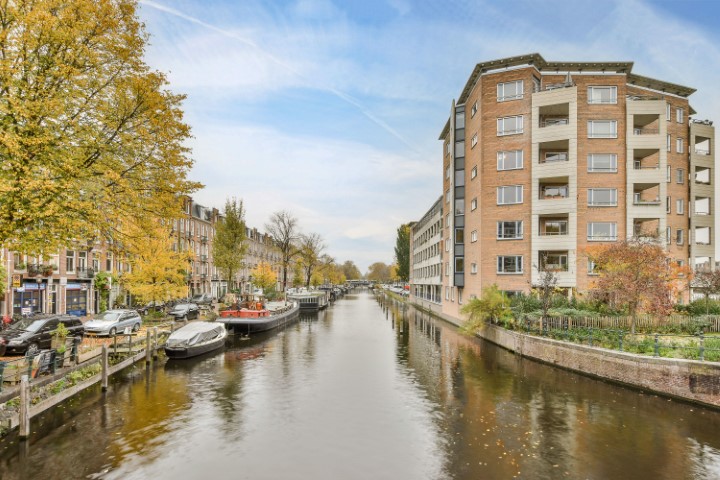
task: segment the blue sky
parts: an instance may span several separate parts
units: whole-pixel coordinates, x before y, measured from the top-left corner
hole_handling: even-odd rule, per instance
[[[185,103],[186,119],[193,129],[194,178],[207,186],[194,196],[202,205],[222,207],[228,196],[243,198],[248,224],[262,228],[271,212],[287,208],[299,218],[302,231],[319,233],[325,238],[329,253],[339,261],[354,260],[363,272],[374,261],[392,262],[397,225],[420,218],[442,192],[441,143],[436,139],[448,116],[452,99],[457,97],[476,62],[535,52],[552,61],[634,61],[634,72],[699,89],[690,99],[698,117],[720,121],[720,33],[720,0],[649,1],[635,0],[504,0],[274,0],[141,0],[140,15],[151,37],[146,60],[154,68],[168,73],[172,91],[189,95]]]

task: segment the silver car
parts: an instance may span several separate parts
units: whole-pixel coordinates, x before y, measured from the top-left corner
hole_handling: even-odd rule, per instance
[[[133,332],[138,331],[142,323],[140,315],[134,310],[119,310],[108,310],[95,316],[93,319],[85,323],[84,327],[84,331],[89,334],[114,336],[118,333],[122,333],[125,329],[129,329]]]

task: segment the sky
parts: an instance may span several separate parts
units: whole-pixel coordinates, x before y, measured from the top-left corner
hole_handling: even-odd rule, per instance
[[[139,14],[150,37],[145,59],[152,68],[166,72],[172,92],[186,94],[185,119],[193,129],[191,178],[206,186],[193,196],[198,203],[222,209],[228,197],[243,199],[248,225],[262,229],[273,212],[287,210],[297,217],[303,233],[318,233],[324,238],[328,253],[341,263],[352,259],[363,273],[372,262],[392,263],[398,225],[420,219],[442,193],[442,145],[437,139],[449,115],[452,99],[457,98],[477,62],[537,52],[550,61],[634,61],[633,73],[697,88],[690,100],[698,118],[720,121],[720,0],[414,0],[140,0]]]

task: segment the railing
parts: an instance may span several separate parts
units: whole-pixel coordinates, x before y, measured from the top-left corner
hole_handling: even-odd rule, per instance
[[[559,236],[568,235],[567,229],[566,231],[555,232],[549,231],[542,231],[538,234],[541,236]]]
[[[93,269],[89,268],[87,269],[81,269],[77,270],[77,277],[83,279],[89,279],[94,277],[95,273]]]
[[[615,235],[588,235],[587,239],[593,241],[615,241],[617,240],[617,236]]]
[[[569,123],[569,119],[567,118],[552,118],[554,119],[549,119],[541,120],[540,125],[541,128],[562,125],[568,125]]]
[[[710,151],[709,149],[705,149],[695,148],[694,150],[696,154],[701,155],[710,155]]]
[[[652,200],[648,200],[639,198],[635,198],[632,204],[641,206],[645,205],[656,206],[661,204],[660,198],[656,198]]]
[[[641,128],[633,128],[633,134],[636,135],[655,135],[659,134],[659,129],[655,128],[647,128],[643,127]]]
[[[637,163],[635,163],[634,166],[634,170],[658,170],[659,168],[659,164],[649,165],[645,165]]]
[[[630,95],[626,95],[627,100],[632,101],[651,101],[662,100],[662,97],[658,96],[646,95],[639,95],[634,94]]]
[[[655,333],[628,333],[630,317],[588,317],[584,318],[562,317],[550,317],[543,319],[531,319],[527,317],[515,323],[514,327],[526,333],[590,346],[661,357],[668,357],[692,359],[703,361],[720,361],[720,336],[706,336],[705,331],[720,331],[720,319],[715,318],[713,323],[707,324],[707,330],[702,329],[695,334]],[[637,318],[636,326],[644,323],[645,319]],[[681,320],[689,324],[694,320]]]
[[[543,90],[548,91],[565,88],[569,88],[575,86],[574,82],[560,82],[562,83],[547,84],[543,86],[545,87],[540,90]]]

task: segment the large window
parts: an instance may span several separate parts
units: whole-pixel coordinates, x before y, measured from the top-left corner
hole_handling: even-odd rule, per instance
[[[589,241],[613,241],[617,239],[617,224],[612,222],[595,222],[593,223],[588,223],[587,228],[587,237]]]
[[[497,239],[523,239],[523,221],[498,221],[497,224]]]
[[[524,89],[522,79],[517,81],[500,83],[497,86],[497,101],[499,102],[523,98]]]
[[[679,214],[684,214],[684,199],[677,199],[676,202],[676,213]]]
[[[520,255],[515,255],[511,256],[497,256],[497,273],[510,274],[518,274],[523,272],[523,257]]]
[[[677,138],[676,141],[676,152],[679,153],[684,153],[684,142],[682,138]]]
[[[588,189],[588,205],[593,206],[617,206],[617,189],[602,188],[600,189]]]
[[[592,154],[588,154],[588,172],[617,172],[617,155],[608,153],[596,153]]]
[[[517,134],[523,133],[523,116],[522,115],[518,116],[514,116],[501,118],[498,118],[497,123],[497,135],[499,136]]]
[[[588,103],[593,104],[613,104],[617,103],[617,86],[592,86],[588,88]]]
[[[613,120],[590,120],[588,123],[588,138],[617,138],[617,121]]]
[[[455,272],[458,273],[463,273],[464,271],[464,258],[462,257],[456,257],[455,260]]]
[[[677,108],[676,113],[676,119],[677,123],[684,123],[684,109],[682,108]]]
[[[71,250],[66,250],[66,273],[70,273],[75,271],[75,252]]]
[[[682,229],[677,229],[676,234],[676,244],[678,245],[682,245],[684,242],[684,230]]]
[[[464,198],[460,198],[455,200],[455,214],[456,216],[460,215],[464,215],[465,211],[465,203]]]
[[[567,235],[568,231],[568,220],[545,220],[541,226],[541,230],[540,235]]]
[[[497,153],[497,171],[508,170],[514,170],[523,168],[523,150],[513,150],[511,151],[501,151]]]
[[[568,253],[546,252],[540,252],[540,271],[568,271]]]
[[[520,185],[513,186],[505,186],[497,187],[497,205],[515,204],[519,204],[523,202],[523,187]]]

